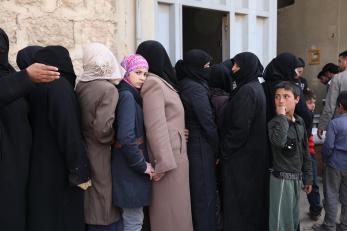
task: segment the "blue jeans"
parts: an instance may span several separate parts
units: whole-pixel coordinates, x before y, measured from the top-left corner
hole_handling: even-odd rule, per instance
[[[122,214],[123,226],[123,231],[141,231],[143,223],[144,217],[143,208],[141,207],[137,208],[122,208],[123,212]]]
[[[113,223],[115,224],[105,225],[87,225],[88,227],[88,231],[117,231],[117,223]]]
[[[316,159],[314,155],[309,155],[311,156],[312,166],[312,170],[313,180],[312,189],[311,193],[307,194],[307,196],[310,206],[310,213],[314,216],[319,216],[321,213],[322,207],[320,198],[319,187],[317,184],[317,166]]]

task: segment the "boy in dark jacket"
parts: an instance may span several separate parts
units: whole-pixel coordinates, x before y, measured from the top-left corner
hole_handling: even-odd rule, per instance
[[[285,81],[278,84],[275,88],[275,97],[276,115],[268,124],[269,137],[273,155],[273,170],[270,179],[270,207],[269,230],[284,231],[297,230],[299,223],[299,198],[303,180],[305,193],[310,193],[312,188],[312,171],[311,162],[308,150],[307,138],[304,121],[298,116],[294,114],[295,107],[299,100],[300,88],[292,83]]]

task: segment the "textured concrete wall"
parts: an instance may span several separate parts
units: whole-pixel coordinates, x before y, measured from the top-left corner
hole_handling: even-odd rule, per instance
[[[343,18],[347,8],[347,1],[343,0],[296,0],[294,5],[278,10],[278,53],[286,51],[291,52],[303,58],[307,63],[308,59],[308,49],[313,48],[321,48],[321,63],[318,65],[306,65],[304,76],[309,82],[310,87],[314,90],[318,97],[317,112],[322,111],[322,106],[321,99],[325,97],[326,92],[326,88],[318,81],[316,77],[323,65],[329,62],[337,63],[338,54],[342,51],[347,49],[347,21]]]
[[[81,73],[82,46],[90,42],[101,42],[108,46],[114,53],[119,60],[125,55],[134,51],[136,47],[135,24],[135,0],[27,0],[0,0],[0,27],[4,29],[8,34],[10,39],[10,61],[14,65],[17,51],[28,45],[62,45],[69,49],[75,67],[76,73]],[[142,29],[141,39],[150,39],[154,37],[154,9],[152,0],[142,0],[141,9],[143,20],[148,29]]]

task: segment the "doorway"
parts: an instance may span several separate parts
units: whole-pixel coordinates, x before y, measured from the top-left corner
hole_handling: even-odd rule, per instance
[[[183,54],[192,49],[201,49],[209,53],[213,58],[213,63],[220,63],[224,60],[230,57],[230,50],[229,46],[230,42],[229,29],[229,17],[228,13],[219,11],[198,8],[183,6],[182,13],[183,48]]]

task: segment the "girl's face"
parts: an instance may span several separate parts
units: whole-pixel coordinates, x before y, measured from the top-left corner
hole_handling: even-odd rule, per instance
[[[143,68],[139,68],[129,73],[129,79],[132,85],[136,88],[140,89],[142,86],[147,76],[148,70],[148,69]]]

